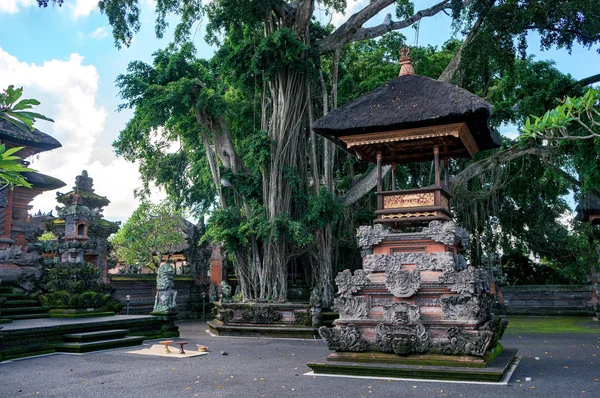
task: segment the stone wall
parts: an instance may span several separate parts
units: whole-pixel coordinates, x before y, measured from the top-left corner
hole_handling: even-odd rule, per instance
[[[125,306],[121,312],[125,315],[127,306],[126,296],[130,294],[130,307],[129,314],[134,315],[148,315],[153,310],[154,306],[156,291],[156,275],[146,274],[136,274],[132,275],[112,275],[109,285],[115,289],[115,297]],[[195,282],[194,278],[187,276],[175,276],[174,280],[175,288],[178,292],[176,299],[179,319],[196,318],[202,318],[202,298],[200,294],[200,286]],[[206,316],[210,314],[207,294],[206,299]]]
[[[593,315],[593,309],[591,304],[592,292],[590,285],[577,286],[559,285],[533,285],[531,286],[506,286],[502,288],[503,305],[499,310],[505,314],[522,315]]]

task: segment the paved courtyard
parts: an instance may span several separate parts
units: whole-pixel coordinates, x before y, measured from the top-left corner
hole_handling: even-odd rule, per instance
[[[70,397],[74,398],[151,397],[370,397],[600,397],[600,334],[596,325],[592,325],[592,333],[537,334],[516,332],[507,333],[501,342],[507,347],[517,347],[522,358],[508,385],[489,385],[439,382],[377,380],[349,378],[303,376],[311,370],[305,364],[325,357],[329,352],[322,341],[210,337],[205,332],[206,324],[201,322],[181,322],[180,327],[181,336],[193,345],[200,343],[208,346],[211,353],[206,356],[182,359],[142,356],[125,353],[132,348],[80,355],[54,355],[0,363],[0,397]],[[229,355],[221,355],[221,351],[226,351]]]

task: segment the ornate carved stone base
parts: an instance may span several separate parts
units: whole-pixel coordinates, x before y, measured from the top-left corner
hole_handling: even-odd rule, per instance
[[[460,251],[468,245],[468,234],[452,222],[444,223],[435,221],[418,233],[393,233],[378,226],[372,228],[360,227],[357,236],[364,254],[363,268],[352,273],[347,269],[334,278],[338,286],[339,297],[335,299],[335,308],[340,316],[334,323],[334,328],[321,327],[319,333],[330,349],[338,353],[349,352],[377,352],[405,357],[416,354],[423,355],[485,357],[495,348],[507,325],[507,321],[492,316],[491,311],[495,299],[490,293],[490,276],[484,269],[468,266]]]

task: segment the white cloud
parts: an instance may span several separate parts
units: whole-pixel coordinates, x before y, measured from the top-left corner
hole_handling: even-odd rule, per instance
[[[72,14],[74,19],[84,16],[88,16],[93,10],[97,8],[98,0],[76,0],[75,6],[70,8],[72,8]]]
[[[333,13],[332,19],[331,23],[335,26],[338,27],[348,19],[352,15],[364,7],[369,1],[367,0],[348,0],[346,8],[345,13],[336,13],[338,12]]]
[[[64,147],[52,151],[44,152],[30,159],[32,168],[62,180],[68,185],[60,190],[65,193],[72,188],[76,176],[85,168],[94,180],[96,193],[108,197],[112,203],[105,211],[105,216],[109,219],[126,219],[138,204],[133,197],[133,189],[141,186],[137,165],[113,157],[110,161],[101,163],[94,157],[94,147],[101,145],[111,146],[111,142],[102,143],[97,140],[104,132],[107,115],[106,109],[96,102],[99,82],[99,76],[94,65],[85,65],[83,57],[77,54],[71,54],[66,60],[49,60],[40,65],[20,61],[0,48],[0,88],[4,88],[11,84],[24,87],[24,98],[37,98],[42,104],[36,108],[41,113],[54,119],[56,123],[38,122],[36,127],[59,140]],[[33,202],[34,210],[40,209],[46,212],[56,207],[55,190],[38,196]]]
[[[35,0],[0,0],[0,13],[8,13],[13,14],[20,11],[20,7],[29,7],[33,6],[37,4]]]
[[[90,33],[90,37],[97,39],[101,39],[108,36],[108,34],[107,27],[100,27]]]

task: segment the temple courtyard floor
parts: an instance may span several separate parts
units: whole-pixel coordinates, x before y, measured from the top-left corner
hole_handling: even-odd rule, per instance
[[[124,397],[356,397],[600,397],[600,323],[587,318],[509,317],[511,323],[501,342],[506,347],[518,348],[520,361],[506,384],[472,384],[468,383],[370,379],[315,376],[304,375],[311,370],[305,364],[324,358],[329,352],[323,341],[252,338],[214,337],[206,334],[207,324],[202,322],[180,322],[181,339],[188,341],[190,349],[197,344],[206,345],[210,352],[204,356],[184,358],[137,355],[126,353],[140,346],[79,355],[55,354],[0,363],[0,397],[71,397],[76,398],[99,397],[103,398]],[[145,346],[149,347],[157,341],[146,341]]]

